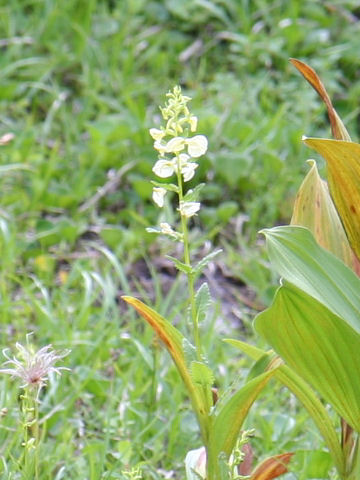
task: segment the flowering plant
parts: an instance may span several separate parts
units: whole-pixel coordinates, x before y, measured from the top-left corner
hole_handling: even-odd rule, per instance
[[[221,250],[213,251],[193,266],[191,259],[189,232],[190,220],[199,213],[201,205],[198,198],[204,184],[200,184],[191,189],[185,190],[186,183],[194,178],[200,157],[206,153],[208,146],[208,139],[203,135],[194,135],[197,129],[198,120],[190,111],[187,105],[191,98],[182,95],[180,87],[176,87],[166,95],[168,100],[161,112],[166,124],[159,129],[153,127],[150,131],[158,157],[152,171],[161,179],[175,178],[176,183],[153,182],[153,199],[158,208],[163,208],[168,196],[175,194],[177,198],[178,225],[171,225],[165,221],[160,222],[159,227],[147,228],[149,232],[165,235],[183,244],[183,259],[171,258],[178,270],[187,276],[188,284],[188,301],[192,330],[190,338],[184,336],[181,332],[155,311],[137,299],[129,296],[123,297],[125,301],[134,307],[152,327],[168,350],[183,380],[199,425],[203,447],[188,452],[185,462],[187,480],[205,479],[210,480],[237,480],[243,478],[259,479],[260,471],[262,480],[274,478],[287,471],[286,464],[290,461],[291,454],[284,454],[281,458],[273,457],[253,472],[251,477],[243,477],[251,472],[251,449],[247,448],[249,432],[241,432],[241,427],[251,406],[277,369],[277,362],[267,361],[262,364],[257,373],[238,390],[231,388],[222,392],[215,388],[215,375],[209,364],[201,342],[201,327],[209,306],[210,294],[206,281],[197,286],[196,281],[205,267]]]
[[[18,351],[18,356],[9,357],[8,349],[3,350],[3,354],[7,360],[3,364],[4,368],[0,369],[0,373],[7,374],[14,378],[19,378],[22,382],[21,389],[23,389],[20,397],[21,420],[23,432],[23,452],[19,464],[22,464],[24,473],[29,478],[38,479],[40,474],[39,459],[39,450],[41,437],[39,426],[40,422],[39,415],[39,398],[42,388],[46,385],[49,376],[53,373],[60,375],[62,370],[70,370],[62,366],[56,366],[56,363],[61,360],[70,353],[70,350],[56,351],[52,349],[52,345],[48,345],[35,352],[29,341],[30,334],[28,334],[26,347],[16,342],[16,348]]]

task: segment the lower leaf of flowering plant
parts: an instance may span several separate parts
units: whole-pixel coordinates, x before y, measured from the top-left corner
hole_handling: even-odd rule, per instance
[[[220,478],[218,458],[220,454],[224,454],[226,460],[228,460],[234,448],[244,421],[251,407],[257,398],[264,389],[270,379],[276,371],[276,369],[272,369],[260,375],[248,382],[235,393],[225,400],[219,399],[214,408],[211,415],[212,419],[208,449],[208,472],[209,478],[214,479]]]
[[[136,298],[128,296],[123,296],[122,299],[130,305],[134,307],[137,311],[147,322],[151,326],[158,336],[170,354],[180,374],[188,393],[199,424],[200,430],[204,444],[207,445],[210,425],[208,414],[208,409],[202,393],[194,382],[191,374],[188,368],[183,348],[185,337],[172,325],[165,319],[155,311]]]

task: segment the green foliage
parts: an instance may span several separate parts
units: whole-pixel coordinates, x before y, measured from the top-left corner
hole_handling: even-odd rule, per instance
[[[358,246],[358,217],[356,207],[359,190],[359,175],[357,161],[358,144],[352,143],[344,125],[334,109],[324,86],[314,70],[301,62],[291,60],[315,89],[326,104],[333,134],[338,140],[305,139],[305,143],[319,151],[327,161],[330,195],[322,188],[324,183],[316,179],[313,183],[309,173],[300,189],[292,220],[310,228],[315,237],[304,227],[280,227],[264,232],[267,239],[269,255],[278,271],[283,277],[272,305],[256,317],[255,327],[294,372],[311,385],[327,403],[331,405],[341,418],[341,446],[343,461],[338,465],[338,454],[331,449],[341,479],[351,480],[358,477],[360,461],[359,443],[360,423],[359,385],[356,367],[360,343],[359,330],[359,309]],[[297,396],[303,400],[306,394],[307,387]],[[318,418],[321,409],[317,408],[312,418]],[[320,244],[337,255],[341,260],[322,248]],[[345,228],[339,226],[337,214]],[[343,246],[349,255],[345,259]],[[350,268],[341,261],[346,260]],[[335,249],[335,243],[341,248]],[[330,242],[327,236],[333,237]]]
[[[27,332],[33,331],[37,347],[52,343],[55,348],[73,350],[66,362],[72,373],[51,380],[42,398],[41,415],[47,417],[42,450],[42,479],[126,478],[126,473],[140,464],[143,478],[183,477],[183,459],[191,438],[200,443],[193,416],[183,409],[184,395],[177,372],[153,340],[153,334],[118,304],[118,295],[137,292],[154,304],[164,317],[177,324],[186,310],[181,281],[169,277],[166,265],[158,274],[147,270],[149,255],[174,254],[172,243],[160,245],[143,229],[158,221],[158,212],[151,203],[149,180],[154,160],[148,130],[159,114],[157,107],[164,92],[178,82],[193,98],[202,131],[210,138],[211,152],[199,167],[199,176],[206,185],[201,193],[204,207],[195,222],[194,238],[199,244],[206,239],[227,244],[221,259],[230,270],[231,278],[250,286],[264,305],[269,304],[276,276],[268,270],[264,255],[253,244],[257,229],[290,219],[292,202],[308,154],[298,139],[310,129],[324,135],[327,129],[322,109],[288,64],[288,56],[301,56],[317,67],[332,91],[338,92],[336,107],[340,113],[346,110],[352,136],[357,137],[358,65],[356,2],[346,1],[327,3],[287,1],[205,1],[142,0],[102,1],[15,0],[0,3],[1,90],[0,136],[13,131],[15,140],[0,146],[0,245],[1,349],[23,341]],[[243,357],[235,358],[215,340],[225,331],[227,336],[252,335],[248,329],[239,328],[239,314],[245,322],[260,305],[251,297],[250,307],[237,297],[236,317],[228,322],[227,313],[235,308],[220,310],[216,301],[204,320],[201,333],[211,357],[217,387],[226,388],[240,371],[245,378],[250,364]],[[23,450],[18,433],[18,389],[8,378],[1,378],[1,415],[0,442],[2,446],[1,477],[21,476],[16,460]],[[260,459],[265,449],[277,454],[279,445],[267,435],[268,424],[254,415],[251,427],[256,427],[255,453]],[[282,436],[283,446],[301,443],[312,450],[312,436],[307,429],[291,428]],[[285,391],[272,395],[270,388],[261,410],[269,415],[279,403],[292,405]],[[305,424],[303,412],[293,408],[290,414]],[[246,212],[247,216],[241,230],[236,228]],[[146,251],[146,262],[139,261]]]

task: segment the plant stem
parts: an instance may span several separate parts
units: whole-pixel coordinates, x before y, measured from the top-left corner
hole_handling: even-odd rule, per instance
[[[34,463],[35,473],[35,480],[39,480],[39,447],[40,443],[39,418],[39,414],[38,401],[37,396],[34,396],[33,400],[34,418],[34,424],[33,426],[34,430],[33,434],[35,441]]]
[[[24,470],[29,475],[29,468],[34,474],[34,480],[39,480],[39,445],[40,441],[39,434],[39,419],[38,402],[36,393],[31,391],[27,387],[21,397],[23,418],[24,440],[24,451],[23,455],[24,463]],[[35,452],[32,452],[33,448]]]
[[[187,275],[188,279],[188,289],[190,302],[191,316],[193,328],[194,341],[196,350],[197,359],[201,362],[201,348],[199,328],[196,309],[195,292],[195,281],[193,273],[189,272]],[[189,237],[187,223],[187,218],[180,211],[184,250],[184,263],[191,268]],[[177,173],[179,205],[183,202],[184,195],[183,190],[183,185],[181,175],[181,167],[179,154],[177,154]]]

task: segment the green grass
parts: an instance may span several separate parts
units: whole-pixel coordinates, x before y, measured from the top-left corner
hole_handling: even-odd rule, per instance
[[[187,450],[201,445],[178,374],[148,328],[118,300],[122,293],[139,295],[177,323],[184,305],[180,279],[168,292],[163,289],[176,279],[156,260],[172,250],[172,244],[158,242],[144,228],[157,223],[158,212],[151,202],[152,167],[156,159],[148,129],[159,125],[158,105],[163,103],[165,93],[177,83],[193,98],[192,109],[200,118],[199,132],[209,136],[209,153],[201,163],[197,179],[207,182],[202,196],[204,206],[196,222],[196,239],[225,247],[221,261],[235,285],[245,284],[256,294],[255,304],[268,305],[276,283],[256,235],[260,228],[289,221],[293,199],[306,168],[305,161],[312,154],[300,143],[301,135],[330,136],[323,105],[287,61],[291,56],[303,59],[318,70],[355,140],[359,135],[358,113],[359,27],[357,2],[211,0],[207,2],[187,0],[87,0],[16,0],[0,3],[0,135],[13,131],[15,140],[1,149],[0,204],[0,250],[1,348],[12,346],[32,330],[38,347],[51,343],[57,348],[72,348],[64,363],[73,370],[51,381],[42,399],[42,415],[49,415],[42,451],[42,479],[120,479],[125,468],[142,464],[145,479],[184,478],[183,460]],[[281,392],[283,410],[279,409],[278,387],[274,384],[249,419],[249,427],[256,429],[256,458],[293,448],[312,449],[320,447],[306,426],[306,415],[286,392]],[[251,322],[254,310],[235,296],[238,320],[225,316],[217,298],[205,338],[220,387],[227,386],[235,375],[246,375],[250,364],[221,342],[223,335],[252,339]],[[21,438],[15,434],[18,423],[18,385],[3,377],[0,408],[9,409],[0,424],[1,478],[21,478],[16,462],[21,450]],[[151,268],[146,278],[133,274],[143,257]],[[284,420],[287,426],[280,436],[269,431]],[[300,473],[285,478],[303,478]]]

